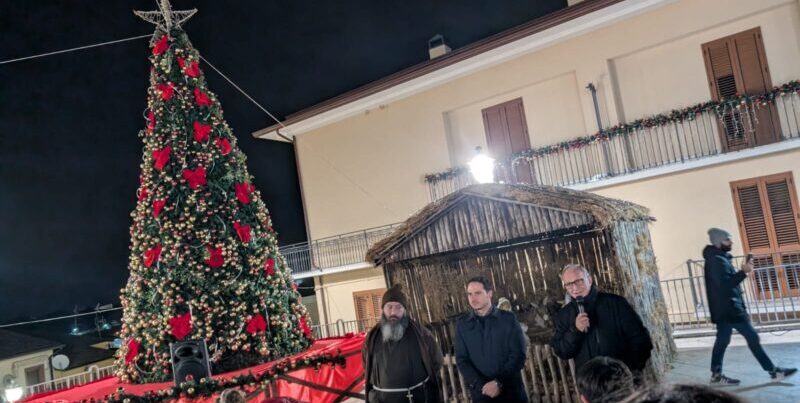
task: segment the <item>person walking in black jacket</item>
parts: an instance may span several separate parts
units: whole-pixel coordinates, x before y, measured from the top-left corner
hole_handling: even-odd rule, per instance
[[[491,304],[492,286],[488,279],[481,277],[474,277],[467,282],[467,290],[469,303],[473,310],[458,321],[456,325],[455,350],[458,370],[464,378],[470,391],[472,401],[478,403],[498,402],[509,403],[527,403],[527,397],[520,372],[524,366],[525,354],[525,344],[521,328],[513,313],[500,310]]]
[[[730,342],[733,328],[737,330],[746,340],[749,348],[764,370],[769,372],[772,379],[779,380],[796,372],[796,368],[786,368],[776,367],[765,353],[760,343],[759,337],[751,323],[745,305],[740,285],[753,269],[751,258],[743,264],[741,270],[737,272],[731,262],[733,256],[729,253],[733,244],[729,232],[718,228],[710,228],[708,232],[710,244],[703,249],[703,256],[705,260],[704,271],[707,295],[712,322],[716,324],[717,330],[716,338],[712,352],[711,369],[712,375],[710,383],[714,385],[738,385],[741,381],[722,375],[722,364],[725,351]]]
[[[562,283],[572,300],[558,311],[554,318],[555,332],[550,342],[556,354],[563,359],[574,359],[576,368],[581,368],[583,364],[595,357],[605,356],[621,360],[638,376],[643,370],[653,347],[648,330],[644,327],[640,317],[623,297],[611,293],[599,292],[593,285],[592,277],[582,265],[569,264],[561,271]]]

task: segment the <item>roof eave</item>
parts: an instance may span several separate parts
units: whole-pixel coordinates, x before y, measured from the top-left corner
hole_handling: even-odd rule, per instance
[[[589,0],[568,7],[456,50],[447,55],[421,63],[333,98],[291,115],[283,121],[252,133],[253,137],[283,142],[276,130],[282,128],[283,134],[290,138],[401,99],[444,83],[523,55],[528,54],[667,4],[678,0]]]

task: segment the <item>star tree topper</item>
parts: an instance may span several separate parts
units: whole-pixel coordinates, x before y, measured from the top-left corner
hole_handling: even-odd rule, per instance
[[[173,27],[179,27],[196,13],[197,9],[173,11],[169,0],[158,0],[159,11],[134,11],[134,14],[146,21],[156,25],[157,28],[153,36],[153,40],[157,39],[159,31],[164,31],[168,36]]]

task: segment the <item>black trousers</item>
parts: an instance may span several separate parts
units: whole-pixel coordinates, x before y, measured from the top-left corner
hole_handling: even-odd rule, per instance
[[[761,366],[766,371],[773,371],[774,365],[761,346],[759,336],[748,319],[744,321],[733,323],[717,323],[717,332],[715,341],[712,352],[711,369],[712,373],[721,373],[723,360],[725,351],[730,342],[733,329],[736,329],[746,340],[749,348]]]

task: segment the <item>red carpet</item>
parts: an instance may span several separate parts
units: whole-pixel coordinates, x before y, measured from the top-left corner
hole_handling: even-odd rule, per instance
[[[323,353],[334,354],[338,353],[347,358],[345,367],[324,365],[318,370],[311,368],[286,373],[293,381],[281,380],[276,381],[277,392],[274,396],[290,397],[303,402],[324,403],[336,401],[340,394],[331,389],[358,391],[362,389],[364,383],[361,350],[365,338],[365,334],[358,334],[351,337],[319,339],[307,350],[288,358],[295,360]],[[93,399],[101,400],[123,387],[126,393],[140,395],[148,391],[155,391],[172,387],[172,382],[144,384],[122,384],[115,376],[88,384],[68,389],[31,396],[24,401],[29,402],[70,402]],[[230,378],[250,372],[257,375],[265,372],[277,361],[273,361],[238,371],[215,375],[214,378]],[[173,401],[190,402],[216,402],[218,395],[190,399],[177,399]],[[266,399],[263,392],[258,396],[249,395],[253,402],[260,402]]]

